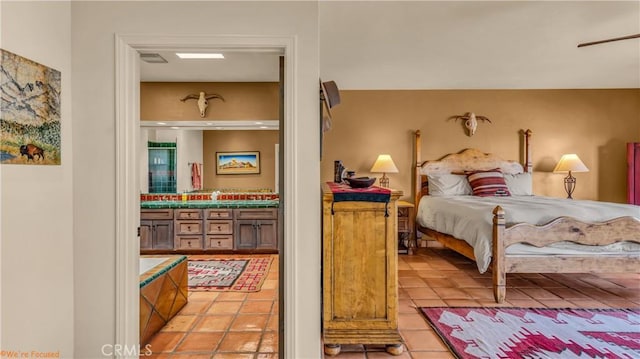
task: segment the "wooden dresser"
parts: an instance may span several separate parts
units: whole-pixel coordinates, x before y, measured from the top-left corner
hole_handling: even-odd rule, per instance
[[[398,311],[397,262],[397,200],[402,195],[401,191],[391,191],[388,203],[354,200],[334,201],[334,194],[326,183],[323,188],[323,336],[325,355],[337,355],[340,351],[340,344],[385,344],[388,353],[399,355],[403,352],[402,339],[397,329]]]

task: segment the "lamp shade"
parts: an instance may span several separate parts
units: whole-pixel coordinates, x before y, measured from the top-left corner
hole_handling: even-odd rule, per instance
[[[371,172],[376,173],[397,173],[399,172],[390,155],[386,154],[380,154],[371,169]]]
[[[564,154],[559,161],[553,171],[555,173],[565,173],[570,171],[573,172],[588,172],[589,170],[576,154]]]

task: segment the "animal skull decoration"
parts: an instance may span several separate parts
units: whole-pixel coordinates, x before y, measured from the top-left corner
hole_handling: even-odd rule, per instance
[[[190,94],[179,100],[183,102],[190,99],[196,99],[201,118],[205,117],[207,106],[208,108],[208,100],[213,99],[220,99],[224,102],[224,98],[218,94],[207,94],[204,92],[200,92],[199,95],[194,94]]]
[[[482,121],[491,122],[487,117],[483,116],[476,115],[472,112],[468,112],[464,115],[460,116],[453,116],[449,118],[457,121],[459,119],[465,121],[464,124],[468,131],[468,136],[473,136],[477,130],[478,120]]]

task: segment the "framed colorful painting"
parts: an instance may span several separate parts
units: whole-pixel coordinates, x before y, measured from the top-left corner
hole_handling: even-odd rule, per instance
[[[260,155],[259,151],[250,151],[248,152],[216,152],[216,174],[220,175],[235,174],[260,174]]]
[[[0,164],[11,164],[60,165],[61,161],[61,110],[60,105],[61,83],[61,72],[8,51],[0,49],[0,91],[1,95],[0,116]]]

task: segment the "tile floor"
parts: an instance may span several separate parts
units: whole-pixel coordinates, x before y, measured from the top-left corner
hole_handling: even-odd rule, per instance
[[[274,257],[268,276],[259,292],[246,293],[234,292],[189,292],[188,304],[163,328],[149,342],[153,355],[145,357],[152,359],[168,358],[175,359],[181,358],[234,359],[266,359],[278,357],[278,275],[279,259],[277,255],[271,255]],[[212,258],[220,257],[229,258],[234,255],[209,255],[205,256],[189,256],[189,258],[195,257]]]
[[[511,274],[507,276],[507,285],[506,302],[500,305],[494,302],[492,288],[491,273],[479,274],[475,263],[452,251],[440,248],[420,248],[414,256],[399,255],[398,267],[399,273],[399,331],[405,342],[405,352],[396,358],[412,359],[435,358],[454,358],[439,338],[415,308],[421,306],[497,306],[605,308],[615,307],[634,308],[640,307],[640,273],[608,274],[597,275],[589,274]],[[340,354],[330,358],[343,359],[359,359],[394,358],[385,352],[383,346],[343,346]]]
[[[224,294],[200,292],[190,294],[188,305],[152,340],[153,358],[277,358],[277,262],[276,258],[262,292],[246,294]],[[440,248],[420,248],[415,256],[398,255],[399,283],[399,331],[405,342],[404,352],[395,359],[454,358],[416,309],[419,306],[498,306],[493,299],[490,273],[479,274],[474,263],[452,251]],[[512,274],[507,276],[507,287],[506,302],[502,306],[604,308],[616,307],[640,308],[640,273],[618,274]],[[324,358],[356,359],[395,358],[384,351],[384,345],[343,345],[340,355]]]

